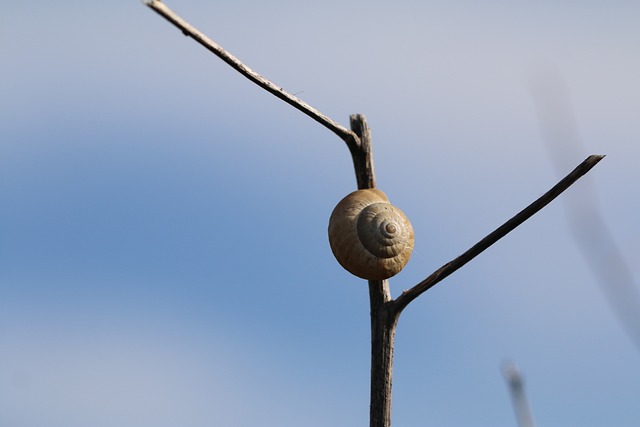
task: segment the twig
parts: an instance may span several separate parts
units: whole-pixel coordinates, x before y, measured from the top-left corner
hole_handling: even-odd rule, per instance
[[[442,280],[463,266],[539,211],[568,188],[605,157],[602,155],[591,155],[546,193],[473,246],[463,254],[444,265],[412,288],[403,292],[394,302],[396,312],[401,312],[410,302]]]
[[[360,140],[354,132],[341,125],[303,101],[281,88],[251,69],[208,37],[185,21],[159,0],[147,0],[145,4],[180,29],[183,34],[192,38],[221,59],[245,77],[272,94],[315,120],[339,136],[348,146],[352,153],[359,148]]]

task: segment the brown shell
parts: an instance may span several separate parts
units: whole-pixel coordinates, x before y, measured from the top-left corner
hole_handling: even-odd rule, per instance
[[[385,194],[376,188],[352,192],[339,202],[331,215],[328,232],[331,249],[338,262],[347,270],[358,277],[369,280],[380,280],[389,278],[399,273],[409,260],[414,244],[414,231],[409,221],[401,210],[390,204]]]

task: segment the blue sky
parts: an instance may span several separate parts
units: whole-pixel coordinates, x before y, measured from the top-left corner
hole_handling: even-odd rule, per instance
[[[356,186],[345,143],[310,119],[252,85],[139,2],[6,2],[0,20],[0,425],[17,426],[103,427],[368,425],[369,352],[368,294],[365,283],[342,270],[331,255],[325,231],[333,206]],[[504,360],[515,360],[525,375],[527,391],[538,426],[633,426],[640,420],[640,350],[625,333],[567,224],[567,203],[596,193],[602,216],[638,284],[640,247],[640,170],[639,3],[631,1],[587,2],[351,1],[311,4],[289,0],[214,2],[184,0],[167,4],[251,67],[344,125],[352,113],[365,113],[372,129],[378,186],[412,219],[417,245],[408,267],[390,282],[394,297],[426,277],[532,201],[592,152],[608,155],[582,182],[471,263],[412,303],[402,315],[397,332],[393,418],[396,426],[515,426],[515,420],[500,368]]]

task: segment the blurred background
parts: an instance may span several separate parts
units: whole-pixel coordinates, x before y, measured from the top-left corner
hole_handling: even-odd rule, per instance
[[[246,80],[138,1],[2,1],[0,19],[0,424],[13,427],[334,426],[368,425],[369,395],[369,313],[367,284],[343,271],[331,255],[326,235],[327,220],[335,204],[356,185],[346,144],[321,126]],[[514,359],[525,376],[527,394],[538,426],[636,426],[640,418],[640,348],[636,304],[640,249],[640,120],[640,34],[638,1],[528,2],[419,1],[373,2],[360,0],[313,2],[287,0],[219,2],[176,0],[166,4],[251,67],[347,127],[349,114],[364,113],[372,129],[378,186],[413,220],[417,244],[410,264],[390,282],[394,297],[426,277],[530,203],[590,154],[607,154],[606,158],[568,192],[473,261],[409,305],[399,322],[395,354],[393,420],[397,426],[512,426],[517,425],[500,365]]]

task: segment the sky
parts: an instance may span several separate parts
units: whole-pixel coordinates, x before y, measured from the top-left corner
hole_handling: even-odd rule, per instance
[[[367,283],[342,270],[329,250],[326,228],[333,206],[356,187],[349,151],[334,134],[249,82],[139,2],[130,0],[107,2],[0,0],[0,46],[0,424],[15,427],[367,426],[369,397],[369,319]],[[590,154],[607,154],[605,159],[557,200],[463,268],[412,302],[401,315],[396,338],[393,393],[393,425],[459,427],[517,425],[501,366],[513,360],[523,374],[531,408],[538,426],[636,426],[640,417],[640,307],[636,304],[640,279],[640,145],[640,57],[637,1],[348,1],[303,2],[290,0],[217,2],[174,0],[168,6],[261,74],[346,126],[352,113],[364,113],[371,128],[378,186],[413,222],[416,248],[407,267],[390,282],[395,297],[471,246],[555,184]]]

